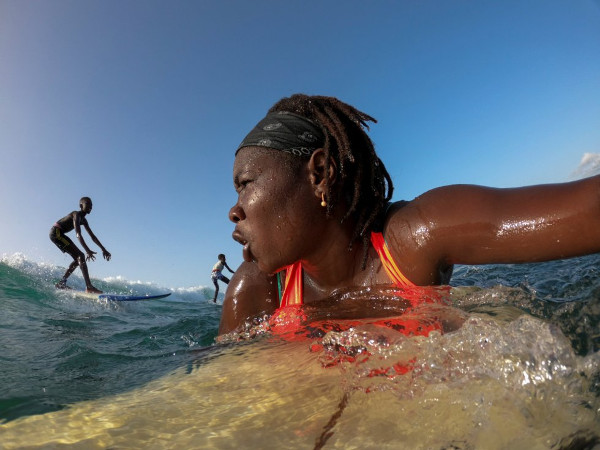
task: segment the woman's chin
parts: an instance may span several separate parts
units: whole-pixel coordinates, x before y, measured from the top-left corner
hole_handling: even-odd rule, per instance
[[[254,258],[253,261],[257,266],[261,272],[265,274],[274,275],[281,270],[281,269],[271,264],[267,263],[263,260]]]
[[[243,256],[243,258],[245,262],[251,262],[255,261],[255,259],[249,247],[249,245],[247,242],[243,247],[243,252],[242,250]]]
[[[266,273],[272,273],[273,267],[267,264],[264,264],[263,260],[256,257],[250,248],[249,244],[245,244],[243,248],[243,258],[245,262],[250,262],[256,264],[261,272]]]
[[[287,267],[287,265],[282,265],[277,262],[260,257],[257,257],[252,251],[249,244],[245,244],[243,250],[243,258],[245,262],[251,262],[257,265],[257,266],[262,273],[267,274],[273,275]]]

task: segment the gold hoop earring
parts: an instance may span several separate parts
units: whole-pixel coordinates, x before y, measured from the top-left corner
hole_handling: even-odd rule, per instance
[[[324,193],[322,193],[322,198],[321,205],[322,207],[326,207],[327,205],[327,204],[324,197]]]

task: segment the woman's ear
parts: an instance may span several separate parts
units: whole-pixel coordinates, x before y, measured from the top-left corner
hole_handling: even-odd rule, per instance
[[[308,167],[310,175],[310,179],[315,189],[315,193],[319,196],[323,193],[326,193],[331,186],[335,183],[337,172],[337,166],[333,158],[327,157],[323,149],[317,149],[312,154],[308,164]]]

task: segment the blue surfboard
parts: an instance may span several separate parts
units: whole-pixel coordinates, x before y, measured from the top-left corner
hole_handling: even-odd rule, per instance
[[[158,299],[168,297],[172,293],[164,293],[166,294],[152,295],[148,295],[140,296],[132,295],[110,294],[98,294],[98,299],[102,300],[119,301],[134,301],[145,300]]]
[[[159,299],[167,297],[171,295],[171,293],[160,294],[156,295],[138,295],[116,294],[104,293],[100,294],[88,293],[84,291],[74,290],[75,289],[67,291],[77,296],[93,299],[105,300],[110,301],[137,301]]]

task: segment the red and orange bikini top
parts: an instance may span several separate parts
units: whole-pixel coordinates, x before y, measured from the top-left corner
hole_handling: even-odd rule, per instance
[[[279,274],[280,308],[287,306],[303,304],[303,272],[301,262],[297,262],[285,267]],[[410,281],[398,268],[390,253],[382,233],[378,232],[371,232],[371,242],[374,248],[377,252],[384,268],[390,279],[396,287],[407,288],[415,287],[415,284]]]
[[[283,295],[280,295],[280,306],[269,319],[269,330],[286,341],[311,341],[310,351],[315,352],[323,349],[323,344],[320,338],[330,331],[342,332],[358,326],[366,325],[391,329],[406,336],[428,336],[431,331],[443,332],[442,321],[436,316],[416,316],[408,317],[404,315],[383,318],[346,320],[328,320],[309,321],[301,307],[303,303],[303,272],[301,263],[297,262],[279,272],[280,294],[283,287]],[[389,277],[398,289],[398,295],[415,307],[424,303],[437,303],[442,299],[441,292],[430,291],[428,287],[419,287],[406,278],[398,268],[392,257],[381,233],[371,232],[371,242],[378,254]],[[331,367],[345,361],[361,364],[368,360],[370,355],[364,348],[353,354],[353,348],[335,347],[333,351],[323,356],[322,364],[326,367]],[[395,362],[379,367],[375,366],[369,370],[368,377],[383,376],[390,378],[412,371],[416,360],[412,359],[408,362]],[[357,359],[356,354],[363,355],[362,359]]]

